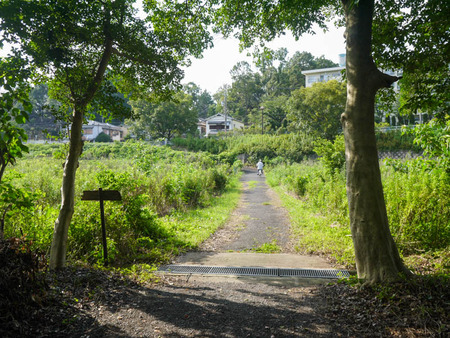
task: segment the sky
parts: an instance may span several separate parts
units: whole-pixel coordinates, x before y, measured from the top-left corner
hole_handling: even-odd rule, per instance
[[[251,65],[253,61],[252,58],[245,56],[249,50],[239,53],[238,39],[225,39],[217,35],[214,40],[214,48],[204,51],[202,59],[193,59],[190,67],[184,69],[185,73],[185,77],[182,83],[186,83],[193,82],[203,90],[207,90],[211,94],[216,93],[220,87],[226,84],[231,85],[231,78],[230,71],[235,64],[241,61],[246,61]],[[324,33],[320,29],[316,29],[316,35],[304,35],[296,42],[290,33],[267,44],[271,49],[287,48],[289,53],[287,58],[291,58],[296,51],[303,52],[308,52],[317,57],[323,56],[337,63],[339,62],[339,54],[345,53],[344,28],[336,28],[331,24],[328,31]]]

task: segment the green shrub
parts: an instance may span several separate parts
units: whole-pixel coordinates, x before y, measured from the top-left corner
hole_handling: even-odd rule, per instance
[[[414,135],[414,144],[418,145],[424,152],[424,154],[433,160],[426,163],[429,165],[434,162],[436,166],[430,165],[431,168],[437,167],[444,168],[444,169],[450,177],[450,117],[448,114],[444,120],[434,119],[425,124],[419,125],[415,128],[408,131],[407,135]]]
[[[184,148],[191,151],[201,151],[208,152],[212,154],[218,154],[226,150],[227,148],[224,140],[212,137],[204,138],[200,138],[188,137],[186,138],[175,138],[171,140],[172,144],[176,147]]]
[[[214,154],[220,154],[223,160],[232,165],[237,155],[246,154],[249,163],[256,163],[260,158],[267,162],[274,158],[279,157],[284,159],[284,161],[295,162],[301,161],[304,156],[312,154],[313,138],[307,134],[294,134],[272,135],[246,134],[248,135],[227,136],[222,139],[212,138],[197,139],[193,138],[183,139],[174,139],[173,142],[176,147],[181,147],[193,151],[205,151]]]
[[[63,149],[67,148],[67,145],[63,143],[45,143],[43,144],[29,144],[28,146],[29,150],[28,154],[25,154],[24,158],[44,157],[48,157],[53,156],[54,152],[58,152],[65,153]]]
[[[308,176],[297,176],[295,180],[294,191],[298,196],[304,196],[306,192],[307,188],[307,185],[309,178]]]
[[[220,168],[216,168],[212,169],[211,173],[212,179],[214,183],[214,190],[218,192],[223,191],[225,188],[227,184],[229,175],[226,170],[225,167],[218,167]]]
[[[345,143],[343,135],[338,135],[333,142],[324,139],[318,140],[315,144],[314,150],[319,157],[319,161],[321,161],[329,173],[333,174],[340,171],[344,169],[345,161]]]
[[[112,141],[111,137],[103,132],[102,132],[95,138],[95,142],[103,143],[108,142],[112,142]]]
[[[215,196],[225,191],[233,175],[233,170],[229,164],[218,163],[219,157],[202,152],[194,153],[173,150],[168,147],[153,146],[145,142],[128,141],[123,143],[97,144],[87,143],[77,171],[77,178],[75,188],[75,210],[69,230],[68,247],[68,259],[73,260],[82,260],[92,264],[103,264],[102,258],[100,213],[98,202],[80,200],[83,190],[111,189],[120,191],[123,200],[119,202],[109,201],[105,202],[106,227],[111,264],[126,264],[136,261],[152,262],[167,261],[170,255],[198,242],[201,238],[205,239],[213,229],[208,225],[214,223],[216,227],[224,222],[223,215],[210,215],[206,214],[209,207],[217,209]],[[21,175],[14,176],[14,183],[18,188],[35,193],[34,205],[30,212],[19,210],[12,212],[9,218],[10,222],[6,236],[19,235],[21,231],[32,239],[34,245],[48,252],[50,246],[54,224],[59,212],[60,190],[63,165],[62,159],[30,157],[19,160],[15,168]],[[191,226],[195,224],[194,228],[183,225],[186,230],[181,230],[171,220],[190,213],[200,215],[189,220]],[[47,146],[53,150],[58,149],[51,145]],[[45,153],[43,146],[38,153]],[[217,218],[217,222],[211,222],[211,218]]]
[[[417,152],[421,149],[416,145],[414,143],[414,137],[410,135],[404,133],[400,130],[394,130],[390,131],[382,132],[377,130],[376,135],[377,149],[380,151],[396,151],[400,150]]]
[[[450,181],[444,169],[429,170],[425,167],[416,164],[422,160],[417,160],[402,161],[402,166],[398,165],[382,167],[384,189],[389,220],[393,235],[403,252],[411,253],[422,250],[435,250],[450,247]]]
[[[387,212],[391,231],[400,251],[405,255],[417,254],[425,252],[436,253],[447,250],[450,246],[450,181],[444,168],[436,168],[431,170],[429,166],[423,164],[421,158],[412,160],[386,160],[387,165],[381,167]],[[306,209],[310,215],[318,220],[305,220],[297,223],[308,224],[314,229],[321,229],[313,223],[328,224],[323,230],[332,234],[334,230],[327,229],[330,223],[337,229],[345,229],[349,231],[347,224],[349,224],[345,177],[344,172],[340,171],[330,175],[329,170],[319,164],[305,163],[300,164],[275,166],[267,175],[267,180],[272,187],[281,186],[300,197],[297,207]],[[316,247],[311,238],[311,247]],[[302,211],[294,211],[300,213],[307,213]],[[305,246],[306,240],[302,238]]]

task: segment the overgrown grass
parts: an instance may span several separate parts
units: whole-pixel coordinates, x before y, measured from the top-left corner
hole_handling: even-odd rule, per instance
[[[195,248],[205,240],[229,219],[231,212],[237,205],[240,195],[240,184],[236,176],[231,182],[229,186],[225,192],[218,198],[214,199],[209,207],[199,209],[189,210],[183,213],[176,213],[163,217],[161,221],[165,228],[169,229],[175,233],[177,238],[184,243],[186,248]]]
[[[288,210],[290,217],[292,230],[297,239],[296,251],[307,254],[316,254],[328,256],[334,259],[336,263],[351,269],[355,268],[355,262],[353,244],[350,235],[350,230],[348,226],[337,223],[335,217],[331,214],[327,214],[310,205],[305,200],[299,199],[294,196],[281,187],[274,187],[275,191],[279,194],[284,207]]]
[[[73,261],[80,260],[90,264],[102,264],[101,229],[98,203],[80,200],[83,190],[110,189],[119,190],[122,196],[122,202],[105,202],[105,211],[107,230],[108,258],[111,265],[126,266],[137,263],[150,264],[165,262],[174,254],[196,246],[224,222],[238,201],[237,176],[239,166],[219,162],[217,158],[204,153],[193,153],[174,151],[166,147],[154,147],[141,142],[88,146],[78,168],[75,192],[75,210],[69,230],[68,247],[68,260]],[[5,229],[5,237],[25,235],[33,241],[33,247],[49,252],[54,223],[58,214],[63,160],[58,152],[65,149],[49,146],[57,156],[42,157],[49,152],[42,145],[21,161],[7,174],[14,176],[14,184],[34,192],[37,196],[32,207],[26,210],[18,208],[8,210]]]
[[[448,273],[450,264],[450,187],[448,175],[441,169],[430,170],[420,166],[417,160],[409,160],[381,166],[382,177],[391,232],[406,263],[410,268],[418,272],[428,272]],[[268,182],[277,189],[291,216],[294,232],[299,237],[298,250],[305,252],[331,255],[339,263],[350,267],[354,265],[353,246],[350,235],[344,172],[327,173],[318,163],[305,162],[289,166],[281,165],[273,168],[267,172]]]

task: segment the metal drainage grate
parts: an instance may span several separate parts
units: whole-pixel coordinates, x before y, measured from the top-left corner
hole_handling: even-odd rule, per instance
[[[177,274],[202,274],[225,275],[248,276],[261,276],[284,277],[291,277],[293,276],[305,278],[326,278],[330,279],[343,278],[347,278],[350,276],[348,271],[344,270],[322,269],[300,269],[278,268],[252,267],[231,267],[209,266],[177,265],[166,265],[159,268],[158,271],[163,272]]]

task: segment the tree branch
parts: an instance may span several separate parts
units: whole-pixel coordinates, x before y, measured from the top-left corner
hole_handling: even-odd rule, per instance
[[[392,84],[396,82],[402,78],[402,76],[398,77],[389,75],[380,71],[379,72],[379,78],[378,82],[379,88],[387,88],[391,87]]]
[[[92,99],[99,88],[103,79],[104,74],[106,70],[111,57],[113,47],[112,46],[113,42],[111,39],[107,39],[105,44],[105,48],[94,78],[87,90],[86,95],[82,104],[85,105],[92,100]]]
[[[117,49],[113,47],[112,49],[112,53],[118,56],[126,58],[128,60],[142,64],[148,66],[154,66],[155,63],[147,59],[138,58],[122,52]]]

